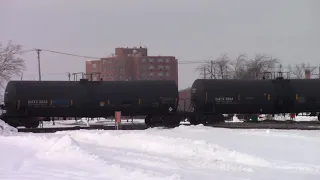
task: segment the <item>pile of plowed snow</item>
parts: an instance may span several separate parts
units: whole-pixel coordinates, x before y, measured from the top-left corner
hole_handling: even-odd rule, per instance
[[[19,131],[15,128],[9,125],[0,119],[0,135],[11,135],[18,132]]]

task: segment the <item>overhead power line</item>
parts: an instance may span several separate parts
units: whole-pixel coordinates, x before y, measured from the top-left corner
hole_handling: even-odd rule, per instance
[[[38,49],[34,49],[22,51],[22,53],[35,51],[39,52],[37,51],[45,51],[58,54],[66,55],[70,56],[86,58],[91,59],[95,59],[99,60],[102,58],[100,57],[96,57],[92,56],[82,55],[70,53],[63,52],[51,50],[45,49],[36,48]],[[199,64],[210,63],[211,60],[195,60],[191,61],[178,61],[178,64]],[[287,68],[290,66],[282,66],[282,68]],[[316,66],[311,66],[314,67],[318,67]],[[279,67],[275,67],[273,68],[277,68]],[[294,68],[293,66],[292,68]]]
[[[21,53],[32,52],[37,50],[35,49],[30,49],[32,50],[27,50],[21,51]]]
[[[59,54],[71,56],[78,57],[86,58],[91,59],[95,59],[100,60],[101,58],[102,57],[97,57],[91,56],[81,55],[70,53],[68,53],[57,51],[45,49],[30,49],[32,50],[28,50],[22,51],[22,53],[36,51],[38,56],[38,61],[39,77],[39,81],[41,81],[41,75],[40,58],[40,52],[43,51]],[[211,60],[196,60],[192,61],[178,61],[178,64],[182,65],[191,64],[206,64],[212,62]],[[282,66],[282,68],[286,68],[285,69],[289,68],[289,66]],[[270,69],[277,69],[280,67],[274,67]],[[294,68],[293,66],[292,68]]]
[[[80,55],[76,54],[63,52],[51,50],[45,49],[36,49],[32,50],[28,50],[23,52],[38,51],[45,51],[58,54],[66,55],[70,56],[79,57],[91,59],[101,59],[101,57],[97,57],[84,55]],[[179,61],[178,64],[194,64],[205,63],[208,61],[203,60],[197,61]]]
[[[22,51],[24,52],[28,52],[35,51],[39,52],[40,51],[45,51],[58,54],[66,55],[70,56],[86,58],[91,59],[95,59],[99,60],[102,58],[100,57],[96,57],[92,56],[82,55],[77,54],[69,53],[58,51],[37,48],[37,49]],[[193,61],[178,61],[178,64],[201,64],[206,63],[209,61],[207,60],[195,60]]]
[[[55,53],[65,55],[73,56],[77,57],[81,57],[91,59],[101,59],[101,57],[97,57],[91,56],[81,55],[69,53],[62,52],[50,50],[45,49],[41,49],[39,50]],[[208,62],[203,60],[201,61],[181,61],[177,63],[179,64],[193,64],[204,63]]]
[[[54,53],[66,55],[78,57],[81,57],[91,59],[101,59],[101,57],[97,57],[89,56],[80,55],[69,53],[67,53],[56,51],[44,49],[40,49],[40,50],[49,52]]]

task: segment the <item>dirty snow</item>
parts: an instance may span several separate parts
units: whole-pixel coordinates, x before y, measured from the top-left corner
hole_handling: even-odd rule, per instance
[[[172,129],[153,128],[142,131],[119,131],[85,130],[61,132],[50,134],[17,133],[13,128],[0,121],[1,127],[6,127],[1,131],[0,140],[1,145],[0,150],[0,179],[22,179],[26,180],[59,179],[104,179],[117,179],[121,180],[132,179],[166,179],[170,180],[189,179],[259,179],[263,180],[278,179],[288,179],[292,180],[301,179],[320,179],[320,156],[318,152],[320,148],[320,131],[272,130],[236,130],[205,127],[201,125],[195,126],[182,126]]]

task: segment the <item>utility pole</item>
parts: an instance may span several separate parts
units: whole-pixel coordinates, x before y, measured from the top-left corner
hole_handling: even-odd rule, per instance
[[[82,79],[84,79],[84,74],[86,73],[82,72],[77,72],[79,73],[72,73],[72,74],[74,77],[74,81],[78,80],[77,79],[77,74],[82,74]]]
[[[71,75],[70,71],[69,73],[68,71],[68,76],[70,82]]]
[[[40,52],[41,50],[40,49],[36,49],[38,57],[38,69],[39,77],[39,81],[41,81],[41,72],[40,59]]]
[[[211,59],[210,63],[211,73],[211,78],[212,80],[214,76],[213,67],[213,61]]]

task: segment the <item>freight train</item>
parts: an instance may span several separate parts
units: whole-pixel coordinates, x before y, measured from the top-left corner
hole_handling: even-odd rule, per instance
[[[269,114],[292,113],[310,112],[312,116],[318,115],[318,119],[320,120],[320,79],[291,79],[275,78],[277,79],[261,80],[225,80],[197,79],[193,84],[191,90],[191,96],[192,114],[188,117],[191,124],[208,123],[213,123],[216,121],[223,121],[223,117],[222,114]]]
[[[123,116],[139,116],[144,115],[146,125],[150,126],[165,125],[176,126],[183,120],[187,118],[191,124],[201,124],[215,123],[224,121],[224,114],[267,114],[290,113],[311,112],[312,116],[317,114],[320,120],[320,80],[312,79],[306,79],[302,80],[277,78],[278,79],[260,80],[231,80],[199,79],[195,80],[191,87],[190,104],[189,108],[183,110],[178,108],[183,101],[179,100],[179,94],[176,82],[167,80],[111,81],[89,81],[85,79],[78,81],[10,81],[5,89],[4,104],[0,107],[6,111],[1,117],[4,121],[13,126],[38,127],[40,118],[69,117],[105,117],[114,116],[114,111],[121,111]]]
[[[9,124],[13,126],[23,125],[27,127],[38,127],[40,117],[50,118],[57,117],[105,117],[114,116],[115,111],[121,111],[122,116],[135,116],[146,115],[146,124],[150,125],[160,122],[167,124],[178,124],[180,121],[172,114],[177,110],[178,92],[178,88],[174,81],[110,81],[89,81],[86,79],[82,79],[78,82],[74,81],[9,81],[6,87],[4,98],[4,108],[6,111],[2,118]]]

